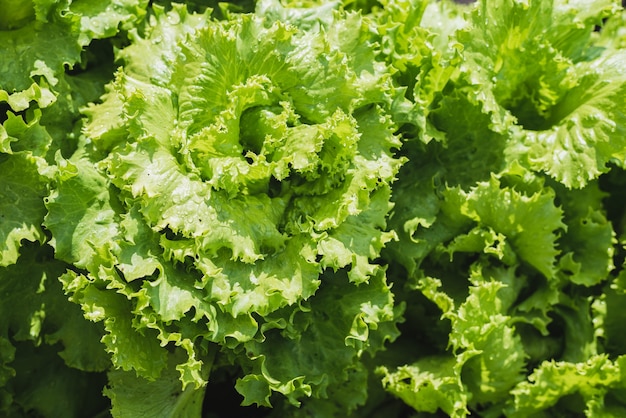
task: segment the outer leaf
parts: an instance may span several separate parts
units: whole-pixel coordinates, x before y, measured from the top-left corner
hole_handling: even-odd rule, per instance
[[[625,343],[624,335],[621,331],[621,325],[624,320],[624,310],[621,309],[625,301],[625,297],[621,288],[616,288],[615,284],[608,284],[602,296],[594,301],[593,309],[595,332],[598,341],[604,352],[616,355],[626,354],[623,348]]]
[[[566,192],[556,186],[557,195],[561,202],[564,212],[564,221],[568,228],[559,241],[564,254],[559,263],[562,270],[572,282],[589,286],[598,284],[607,279],[608,275],[614,268],[613,260],[615,251],[614,246],[616,242],[613,226],[607,221],[601,201],[605,195],[599,189],[596,182],[587,185],[584,189]]]
[[[37,159],[23,154],[9,155],[0,153],[0,176],[1,180],[0,189],[0,266],[7,266],[16,262],[19,255],[19,250],[22,240],[43,242],[45,238],[40,225],[46,210],[43,203],[47,182],[39,173]]]
[[[523,416],[545,410],[557,403],[560,398],[576,393],[581,395],[585,404],[587,414],[591,416],[611,416],[613,411],[624,411],[624,403],[615,398],[609,400],[605,398],[610,389],[623,389],[625,384],[623,374],[624,358],[620,357],[613,361],[609,360],[606,356],[593,356],[587,362],[577,363],[555,362],[545,362],[529,377],[529,381],[520,383],[513,391],[515,397],[514,403],[510,405],[511,409],[507,410],[507,416]],[[572,405],[575,409],[578,405]],[[616,401],[617,405],[611,404]]]
[[[366,379],[356,377],[367,374],[358,358],[365,352],[374,353],[383,348],[384,342],[396,339],[397,333],[394,322],[398,313],[393,306],[393,297],[383,280],[384,274],[381,270],[376,276],[371,277],[369,286],[354,287],[343,274],[329,274],[316,296],[300,308],[280,312],[267,318],[267,326],[263,331],[264,340],[245,343],[246,357],[251,360],[243,362],[247,373],[237,384],[238,391],[245,397],[244,404],[270,405],[271,392],[282,392],[292,404],[297,405],[306,397],[318,398],[331,404],[339,402],[342,406],[339,411],[350,411],[365,401],[367,384]],[[334,399],[335,390],[346,390],[354,395],[350,399]]]
[[[577,65],[575,72],[579,74],[576,87],[570,89],[553,109],[553,120],[552,127],[538,132],[530,132],[523,141],[527,149],[528,159],[532,167],[544,171],[568,187],[579,188],[608,170],[607,165],[612,160],[623,161],[626,156],[625,127],[626,118],[622,110],[625,104],[624,100],[626,89],[626,74],[623,70],[626,59],[626,54],[621,52],[613,53],[609,52],[595,60]]]
[[[519,295],[520,285],[515,283],[516,278],[511,271],[475,269],[472,274],[469,294],[458,307],[441,286],[441,282],[431,278],[424,278],[419,282],[420,289],[426,297],[436,304],[442,311],[442,319],[450,320],[451,330],[448,341],[453,357],[449,354],[424,357],[413,364],[399,367],[397,371],[391,372],[384,368],[380,371],[384,373],[383,383],[388,391],[402,399],[418,411],[433,413],[440,409],[451,416],[460,417],[467,416],[470,408],[477,408],[505,402],[510,389],[523,379],[522,373],[525,363],[525,355],[520,338],[512,325],[513,319],[506,313]]]
[[[73,418],[79,418],[87,414],[93,416],[107,412],[109,405],[101,392],[106,383],[106,376],[102,373],[87,373],[68,367],[58,356],[56,350],[53,346],[45,345],[35,347],[29,343],[17,344],[17,354],[13,364],[17,371],[17,375],[6,387],[15,394],[11,408],[7,411],[0,409],[5,416],[18,417],[26,417],[36,415],[48,417],[61,415]]]
[[[69,12],[66,12],[62,15],[69,17],[74,15],[79,18],[80,24],[80,34],[77,41],[81,45],[88,45],[92,39],[101,39],[111,37],[117,34],[120,29],[128,29],[132,28],[144,17],[148,3],[144,0],[101,1],[91,0],[85,0],[77,2],[69,2]]]
[[[130,304],[123,296],[97,289],[95,286],[88,287],[88,278],[69,272],[61,278],[66,289],[71,289],[74,293],[71,300],[81,305],[87,318],[94,321],[104,321],[104,327],[107,333],[102,340],[111,356],[113,365],[124,370],[133,370],[140,376],[154,380],[159,377],[167,362],[167,351],[160,346],[155,332],[146,331],[142,333],[138,332],[133,325],[133,317]]]
[[[57,187],[46,200],[46,206],[49,211],[45,218],[45,225],[54,235],[50,242],[56,251],[56,257],[84,269],[90,263],[98,250],[113,240],[117,233],[117,228],[113,220],[115,214],[111,204],[110,198],[105,180],[94,168],[91,162],[79,156],[73,160],[59,160],[60,166]]]
[[[548,190],[528,196],[508,188],[501,188],[498,180],[494,176],[489,183],[481,183],[468,194],[467,206],[461,210],[468,216],[474,219],[483,225],[490,225],[495,231],[503,233],[511,243],[515,252],[525,261],[536,268],[548,278],[553,277],[555,270],[555,258],[559,252],[556,248],[557,237],[554,231],[566,227],[562,222],[562,211],[555,206],[553,193]]]
[[[0,88],[9,92],[28,89],[32,82],[31,75],[42,75],[42,68],[49,84],[55,84],[57,75],[64,73],[64,64],[72,65],[80,60],[80,47],[75,38],[77,31],[71,20],[67,21],[52,21],[46,24],[38,22],[33,22],[19,29],[12,31],[0,31],[0,54],[6,57],[10,56],[16,59],[4,60],[0,66],[3,76],[0,82]]]
[[[499,281],[482,282],[475,287],[470,288],[470,294],[464,304],[459,307],[457,313],[443,314],[451,319],[453,331],[450,336],[450,343],[458,352],[458,362],[463,363],[464,358],[468,358],[463,367],[463,380],[473,395],[471,399],[472,404],[498,403],[506,399],[510,389],[523,378],[522,372],[525,365],[525,355],[520,338],[510,324],[512,320],[503,311],[502,301],[497,294],[503,286]]]
[[[419,412],[437,413],[439,409],[451,417],[459,418],[468,416],[470,412],[467,408],[468,396],[461,381],[457,362],[455,358],[436,357],[423,359],[415,364],[402,366],[392,373],[382,367],[379,372],[384,373],[383,384],[388,391],[398,397]]]

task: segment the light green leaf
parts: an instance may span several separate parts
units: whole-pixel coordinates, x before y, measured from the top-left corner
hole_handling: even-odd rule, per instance
[[[533,266],[548,278],[552,278],[555,273],[555,261],[559,251],[556,246],[557,237],[556,231],[565,227],[562,221],[562,211],[555,205],[553,192],[549,189],[528,196],[508,187],[502,187],[499,180],[494,176],[490,181],[480,183],[467,194],[466,205],[461,209],[464,214],[476,221],[479,225],[490,227],[495,231],[504,235],[510,242],[513,249],[521,259]]]
[[[120,29],[128,30],[136,26],[146,14],[147,0],[127,0],[115,1],[83,0],[81,1],[69,2],[69,11],[64,13],[65,16],[75,16],[79,18],[80,24],[80,30],[77,42],[81,45],[88,45],[91,40],[111,37],[117,34]]]
[[[47,229],[51,231],[54,237],[49,242],[55,249],[58,258],[82,268],[87,267],[93,261],[97,251],[113,241],[118,233],[118,228],[115,222],[115,212],[111,205],[111,198],[105,178],[95,170],[93,163],[77,154],[75,158],[68,160],[59,160],[60,169],[57,180],[57,186],[46,199],[46,206],[48,210],[44,223]]]
[[[271,392],[282,392],[292,404],[298,406],[302,401],[306,405],[306,398],[311,397],[334,403],[340,402],[343,411],[350,411],[365,401],[366,379],[354,379],[354,374],[360,375],[364,372],[358,358],[365,352],[373,353],[382,349],[385,342],[394,340],[398,336],[395,322],[398,313],[393,305],[393,297],[381,271],[370,279],[369,283],[356,286],[348,281],[345,273],[325,274],[323,285],[313,298],[301,308],[289,309],[267,317],[269,327],[263,331],[264,340],[245,343],[246,355],[249,360],[244,361],[244,369],[248,372],[237,384],[238,391],[245,397],[244,404],[269,405]],[[349,385],[356,396],[349,399],[333,399],[334,387]]]
[[[137,375],[153,380],[158,378],[162,370],[166,367],[168,350],[160,346],[157,331],[143,329],[138,331],[139,326],[136,326],[131,303],[122,295],[99,289],[90,282],[94,280],[70,271],[61,277],[65,290],[72,293],[70,300],[81,305],[87,319],[97,322],[103,321],[106,333],[102,339],[111,358],[114,367],[127,371],[133,370]]]
[[[548,126],[537,131],[528,131],[522,140],[527,160],[533,169],[544,171],[568,187],[581,188],[589,182],[608,170],[607,164],[612,161],[622,162],[626,157],[626,143],[623,139],[626,135],[625,125],[626,119],[621,109],[626,105],[626,73],[623,69],[626,61],[626,54],[621,52],[608,52],[597,59],[577,65],[573,70],[576,75],[576,85],[569,88],[552,109],[552,116]]]
[[[383,384],[387,391],[398,397],[417,411],[432,413],[436,413],[440,410],[453,418],[461,418],[470,415],[467,406],[469,397],[461,381],[459,368],[455,358],[451,357],[435,357],[423,359],[411,365],[402,366],[392,372],[383,367],[377,371],[383,374]]]
[[[45,210],[43,199],[46,193],[47,179],[41,176],[38,170],[38,159],[22,154],[9,155],[0,153],[0,208],[0,266],[7,266],[15,263],[19,256],[19,249],[23,240],[43,243],[46,239],[41,227]]]
[[[520,417],[546,410],[554,405],[562,398],[569,395],[579,394],[584,402],[587,415],[593,412],[593,416],[611,416],[598,414],[606,414],[611,410],[608,403],[607,394],[611,389],[623,389],[625,384],[623,376],[624,357],[618,357],[614,362],[604,355],[590,357],[586,362],[573,363],[552,361],[541,364],[525,382],[521,382],[512,392],[514,399],[506,410],[508,416]],[[564,405],[566,413],[573,413],[579,405],[571,405],[573,410],[568,411],[567,405]],[[617,400],[619,405],[624,408],[623,402]]]
[[[463,366],[463,381],[472,394],[471,404],[496,403],[505,401],[511,388],[522,379],[526,355],[521,344],[521,339],[517,334],[506,311],[506,307],[499,295],[505,285],[497,281],[484,281],[470,288],[470,295],[455,313],[443,314],[452,321],[452,332],[450,336],[450,343],[458,354],[457,361],[461,363],[464,358],[468,358]]]

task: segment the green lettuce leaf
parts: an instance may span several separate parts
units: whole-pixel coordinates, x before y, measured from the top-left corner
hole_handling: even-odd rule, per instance
[[[487,227],[502,235],[498,239],[504,238],[508,240],[513,250],[520,258],[534,267],[547,277],[553,277],[555,270],[555,259],[559,252],[556,247],[557,236],[555,231],[566,227],[562,222],[562,211],[554,205],[554,194],[549,190],[527,196],[507,187],[502,188],[500,182],[494,176],[489,183],[479,183],[466,197],[467,206],[460,208],[463,213],[477,222],[482,228]],[[493,245],[498,244],[495,240]]]
[[[419,281],[419,290],[440,308],[442,314],[441,318],[450,321],[451,328],[448,340],[449,352],[422,357],[414,363],[401,366],[394,370],[383,367],[378,371],[383,375],[383,383],[389,392],[399,397],[418,411],[433,413],[440,409],[450,416],[461,417],[469,415],[469,411],[489,407],[496,409],[507,399],[509,391],[522,380],[525,363],[525,352],[514,326],[514,319],[507,314],[521,289],[513,270],[495,269],[483,269],[478,265],[473,269],[470,279],[472,285],[467,296],[458,306],[445,290],[440,279],[424,278]]]
[[[450,417],[467,417],[470,411],[467,409],[468,397],[460,378],[460,372],[457,360],[452,357],[436,357],[434,358],[425,358],[411,365],[402,366],[391,372],[384,367],[379,368],[379,372],[383,374],[383,384],[390,393],[400,398],[417,411],[434,414],[441,410]]]
[[[573,190],[566,193],[561,186],[554,186],[564,214],[564,222],[567,226],[567,230],[559,240],[559,246],[564,254],[559,261],[561,271],[567,275],[567,279],[574,283],[591,286],[604,282],[614,267],[615,246],[617,242],[613,226],[607,218],[602,202],[606,195],[600,190],[597,182],[591,182],[583,190]]]
[[[371,277],[369,286],[352,286],[345,274],[329,274],[315,297],[299,306],[266,317],[266,322],[262,328],[262,340],[245,343],[245,356],[238,355],[238,359],[245,359],[244,368],[246,375],[238,381],[237,388],[245,396],[244,403],[271,406],[270,399],[273,392],[283,393],[291,403],[304,409],[297,413],[306,415],[307,411],[334,411],[325,417],[352,411],[367,399],[367,371],[358,359],[366,352],[372,354],[384,348],[385,342],[397,338],[395,323],[399,311],[394,307],[393,296],[384,281],[384,271],[378,270],[376,276]],[[336,398],[337,394],[345,391],[352,396],[340,399]]]
[[[40,225],[45,213],[45,207],[43,201],[47,187],[47,180],[40,175],[38,168],[38,159],[25,153],[13,154],[15,155],[0,154],[0,175],[2,182],[0,189],[0,266],[7,266],[15,263],[19,256],[19,249],[23,240],[43,243],[46,239]]]
[[[21,3],[19,7],[15,7],[16,3],[2,2],[9,8],[0,21],[0,55],[15,57],[10,60],[3,60],[2,69],[3,77],[0,81],[0,89],[10,93],[27,89],[33,81],[37,82],[39,77],[45,77],[50,85],[54,85],[65,75],[65,65],[72,67],[81,61],[81,49],[95,39],[100,39],[116,35],[121,28],[129,28],[138,23],[145,13],[147,1],[139,0],[97,2],[93,1],[65,2],[52,2],[44,0],[34,0]]]
[[[543,411],[548,411],[559,403],[564,413],[584,412],[586,416],[618,416],[626,410],[624,403],[621,396],[624,392],[624,356],[619,357],[613,361],[603,355],[591,356],[587,361],[578,363],[556,362],[545,362],[537,368],[529,378],[528,382],[523,382],[513,389],[514,400],[506,411],[508,416],[526,416]]]
[[[594,40],[595,45],[609,49],[615,50],[624,49],[626,46],[626,31],[624,28],[624,22],[626,18],[626,14],[623,9],[621,13],[617,13],[610,17],[601,28],[600,32]]]
[[[46,205],[48,212],[45,217],[45,227],[53,233],[50,243],[55,249],[55,254],[57,258],[82,268],[86,267],[106,244],[112,241],[118,232],[114,222],[115,212],[112,207],[105,179],[101,174],[96,171],[91,162],[84,158],[80,159],[77,153],[75,160],[59,160],[57,176],[57,186],[46,199]],[[87,235],[90,239],[83,239]]]
[[[435,2],[386,1],[381,3],[381,8],[373,13],[376,22],[375,27],[382,55],[394,70],[393,75],[398,84],[404,87],[406,100],[397,100],[394,104],[394,116],[405,132],[405,137],[410,139],[417,137],[424,142],[429,142],[433,139],[443,141],[446,136],[441,130],[442,126],[435,123],[430,113],[444,107],[438,104],[443,90],[454,81],[458,74],[460,59],[459,51],[462,47],[454,39],[452,35],[466,24],[462,16],[468,6],[457,4],[451,1]]]

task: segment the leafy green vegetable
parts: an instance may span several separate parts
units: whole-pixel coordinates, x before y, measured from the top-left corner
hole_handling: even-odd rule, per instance
[[[617,1],[516,0],[240,1],[98,1],[0,1],[0,88],[0,416],[180,417],[257,416],[297,417],[506,416],[623,416],[626,411],[623,325],[626,290],[626,213],[622,193],[626,184],[626,63],[624,12]]]
[[[358,370],[361,354],[382,349],[382,341],[394,338],[397,313],[381,266],[371,263],[394,234],[384,231],[392,181],[402,161],[393,157],[391,149],[399,146],[390,117],[383,112],[393,91],[383,66],[352,60],[354,50],[368,52],[358,41],[365,26],[356,14],[329,24],[328,33],[317,26],[305,31],[278,21],[243,14],[221,23],[176,6],[170,12],[158,7],[146,26],[119,55],[124,65],[108,88],[102,103],[86,109],[85,141],[56,177],[57,185],[47,200],[46,225],[58,258],[88,271],[61,278],[72,299],[82,305],[90,319],[104,322],[107,335],[103,338],[115,366],[157,380],[167,362],[170,344],[184,348],[189,356],[176,366],[183,384],[201,388],[212,365],[204,358],[217,346],[246,372],[237,385],[246,402],[269,406],[272,392],[279,392],[297,406],[305,397],[326,398],[326,386],[346,383],[351,370]],[[313,331],[317,324],[308,317],[322,314],[333,302],[322,295],[345,275],[348,282],[339,292],[347,309],[328,313],[337,329]],[[308,339],[316,342],[316,350],[329,352],[329,359],[316,370],[309,365],[315,354],[305,352],[283,371],[271,366]],[[114,400],[127,388],[118,384],[109,392]],[[134,356],[132,346],[141,346],[150,355]],[[332,41],[340,37],[346,40],[339,49]],[[348,409],[362,402],[346,399]]]

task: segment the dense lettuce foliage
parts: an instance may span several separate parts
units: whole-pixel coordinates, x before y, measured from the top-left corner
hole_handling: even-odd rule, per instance
[[[626,208],[623,197],[626,180],[626,12],[613,0],[487,0],[468,2],[414,0],[178,2],[137,0],[0,0],[0,241],[0,416],[134,417],[311,416],[321,417],[556,416],[626,416],[626,343],[621,328],[626,315]]]

